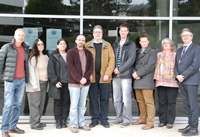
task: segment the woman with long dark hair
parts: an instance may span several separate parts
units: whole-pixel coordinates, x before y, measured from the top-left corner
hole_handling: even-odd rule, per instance
[[[56,128],[58,129],[67,127],[67,119],[69,115],[70,101],[70,97],[68,87],[68,73],[66,60],[67,56],[67,48],[68,46],[65,40],[63,39],[59,39],[57,42],[57,49],[50,54],[48,65],[48,74],[50,82],[49,93],[49,97],[53,98],[54,100],[54,114],[56,122]]]
[[[41,130],[47,125],[45,124],[40,122],[40,120],[42,116],[45,102],[47,89],[48,83],[48,76],[47,71],[48,59],[47,53],[45,49],[44,44],[41,39],[36,39],[33,44],[33,46],[29,56],[28,65],[29,63],[29,81],[26,85],[26,89],[28,100],[30,112],[30,123],[31,129],[40,130]]]

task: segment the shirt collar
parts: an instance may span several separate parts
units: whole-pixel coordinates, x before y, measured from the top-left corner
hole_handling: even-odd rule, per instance
[[[93,40],[93,44],[96,43],[103,43],[102,39],[100,42],[95,42],[97,41]]]
[[[185,52],[187,50],[192,43],[192,41],[186,45],[183,46],[186,46]]]

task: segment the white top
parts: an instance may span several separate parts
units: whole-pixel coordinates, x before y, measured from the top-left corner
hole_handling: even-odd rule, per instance
[[[38,57],[38,61],[36,65],[36,59],[37,58],[33,57],[31,59],[30,58],[28,62],[29,68],[29,80],[27,84],[26,85],[26,91],[29,92],[34,92],[34,90],[32,90],[38,88],[39,92],[40,90],[40,86],[39,82],[40,80],[43,81],[48,81],[47,67],[48,63],[48,59],[49,59],[47,55],[43,55],[43,54]]]

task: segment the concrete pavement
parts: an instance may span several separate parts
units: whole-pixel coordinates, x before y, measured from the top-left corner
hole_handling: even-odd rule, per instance
[[[177,132],[179,128],[183,128],[187,125],[184,120],[178,119],[175,123],[173,128],[172,129],[168,129],[165,127],[158,127],[158,122],[159,121],[155,120],[155,124],[153,129],[147,130],[143,130],[140,128],[144,125],[131,125],[127,127],[123,128],[122,128],[118,125],[113,125],[111,124],[110,128],[104,128],[103,126],[99,125],[93,128],[89,131],[85,131],[81,130],[80,129],[78,133],[72,133],[69,128],[57,129],[55,127],[53,123],[49,123],[44,129],[44,130],[39,131],[31,129],[30,128],[29,124],[25,123],[26,124],[18,124],[18,127],[25,130],[26,134],[16,134],[10,133],[11,137],[182,137],[181,133]],[[90,124],[90,120],[86,120],[86,124]],[[112,123],[113,120],[108,121]]]

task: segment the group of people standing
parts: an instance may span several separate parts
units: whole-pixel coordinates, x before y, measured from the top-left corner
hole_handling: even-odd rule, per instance
[[[87,131],[99,124],[106,128],[110,127],[108,120],[110,86],[112,81],[113,97],[113,101],[116,114],[116,118],[112,123],[118,125],[123,128],[132,125],[144,124],[141,129],[146,130],[154,128],[155,107],[154,102],[154,90],[157,86],[159,105],[159,122],[158,127],[166,126],[169,129],[173,127],[176,115],[176,101],[179,89],[184,106],[188,116],[188,124],[185,128],[177,130],[184,136],[198,135],[198,119],[199,115],[198,104],[198,73],[200,65],[200,47],[196,44],[192,42],[193,34],[190,30],[186,28],[182,30],[181,35],[184,45],[176,51],[176,47],[172,40],[166,38],[162,40],[162,51],[158,53],[149,45],[150,41],[148,35],[141,35],[139,38],[140,49],[136,51],[136,46],[134,42],[129,39],[129,28],[128,24],[124,23],[119,26],[119,36],[112,45],[103,39],[103,30],[100,25],[96,25],[93,29],[93,39],[86,43],[86,39],[84,35],[77,35],[75,42],[75,46],[69,50],[68,45],[64,39],[57,40],[57,49],[47,56],[42,40],[36,39],[28,56],[28,46],[24,43],[25,33],[23,29],[17,29],[12,43],[5,44],[0,51],[0,78],[4,80],[4,105],[2,117],[2,137],[10,137],[9,132],[20,133],[24,133],[25,131],[17,127],[24,90],[26,89],[29,104],[30,114],[30,129],[41,130],[47,125],[40,122],[43,112],[47,90],[49,97],[54,98],[54,107],[55,125],[57,129],[63,128],[67,128],[67,120],[69,116],[69,124],[71,132],[77,133],[79,129]],[[139,106],[140,118],[136,121],[132,122],[132,92],[133,88]],[[88,127],[85,122],[84,116],[86,109],[86,103],[87,95],[89,95],[89,109],[91,117],[91,122]]]

